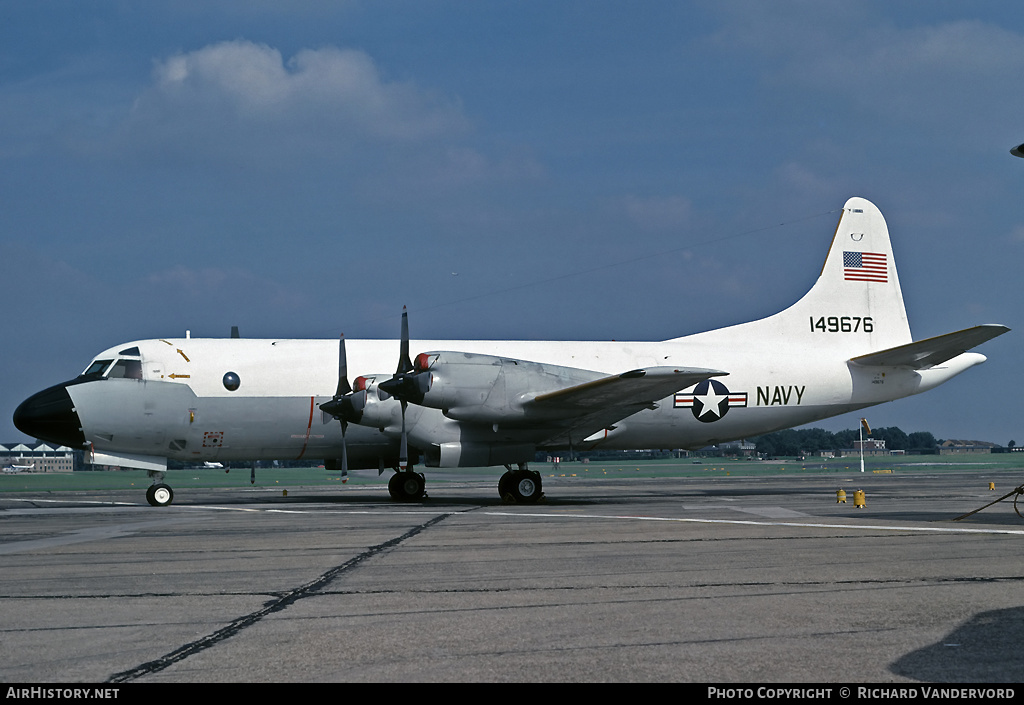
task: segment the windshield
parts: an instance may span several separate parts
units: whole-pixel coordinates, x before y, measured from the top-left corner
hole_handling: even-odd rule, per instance
[[[143,379],[142,364],[140,360],[126,359],[113,360],[108,359],[95,361],[82,373],[82,377],[105,377],[109,379],[135,379],[139,380]]]
[[[95,360],[82,374],[82,376],[100,376],[113,361],[114,360],[107,360]]]

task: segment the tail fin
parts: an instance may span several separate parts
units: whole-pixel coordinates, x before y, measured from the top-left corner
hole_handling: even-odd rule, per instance
[[[726,339],[750,339],[753,335],[777,340],[781,334],[787,342],[826,353],[834,352],[847,358],[910,343],[912,339],[886,223],[877,207],[866,199],[852,198],[846,202],[818,280],[806,295],[788,309],[767,318],[705,334]]]

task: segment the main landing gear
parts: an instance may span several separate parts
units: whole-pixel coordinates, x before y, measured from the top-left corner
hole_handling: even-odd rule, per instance
[[[498,489],[499,495],[505,502],[523,504],[532,504],[540,501],[543,497],[541,476],[538,472],[530,471],[524,462],[515,470],[506,464],[507,471],[499,478]],[[388,482],[388,490],[394,500],[404,502],[416,502],[426,498],[424,474],[411,470],[402,471],[396,470]]]
[[[543,497],[541,475],[528,469],[526,463],[520,463],[517,470],[512,470],[511,465],[506,465],[507,471],[499,478],[498,488],[499,494],[504,501],[523,504],[532,504],[537,502]]]
[[[167,506],[171,504],[173,500],[173,491],[170,486],[162,482],[164,476],[163,472],[150,471],[148,475],[153,480],[153,484],[146,490],[146,496],[148,503],[152,506]]]

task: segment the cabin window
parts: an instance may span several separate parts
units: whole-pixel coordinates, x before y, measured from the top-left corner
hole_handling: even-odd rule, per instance
[[[223,378],[223,383],[226,389],[230,391],[236,391],[240,385],[240,378],[235,372],[227,372]]]

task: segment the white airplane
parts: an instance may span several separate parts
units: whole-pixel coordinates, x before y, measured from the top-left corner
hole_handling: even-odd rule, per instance
[[[174,493],[163,481],[168,458],[197,462],[323,458],[330,469],[395,467],[388,489],[396,500],[418,500],[424,496],[424,476],[411,468],[418,461],[429,467],[506,466],[498,485],[501,497],[527,503],[542,497],[541,476],[527,467],[537,451],[576,449],[696,448],[800,425],[929,390],[986,359],[967,350],[1009,330],[1003,325],[983,325],[915,342],[911,336],[887,227],[879,210],[869,201],[854,197],[846,203],[820,276],[808,294],[787,309],[765,319],[659,342],[420,341],[413,360],[404,312],[401,341],[353,340],[160,339],[125,343],[100,353],[79,377],[30,396],[14,413],[15,426],[30,436],[92,451],[92,462],[147,469],[153,482],[146,496],[152,505],[169,505]],[[397,373],[384,372],[398,355]],[[350,385],[348,370],[362,373]]]
[[[14,464],[4,467],[3,470],[4,473],[13,474],[24,472],[30,472],[34,467],[34,463],[29,465],[18,465]]]

